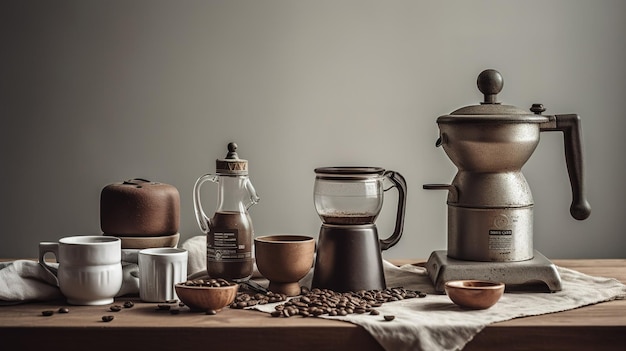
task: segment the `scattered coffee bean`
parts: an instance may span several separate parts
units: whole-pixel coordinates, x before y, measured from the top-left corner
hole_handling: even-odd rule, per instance
[[[69,309],[65,307],[62,307],[58,309],[58,313],[69,313]]]
[[[393,315],[385,315],[384,318],[385,321],[391,321],[395,319],[395,316]]]
[[[121,311],[122,307],[123,306],[117,305],[113,305],[109,307],[109,310],[113,312],[117,312]]]
[[[102,318],[101,318],[103,322],[109,322],[113,320],[114,318],[114,316],[110,315],[104,315],[106,316],[102,316]]]
[[[377,310],[373,309],[370,311],[370,315],[378,315],[381,313]]]
[[[210,309],[211,310],[207,310],[206,313],[208,315],[216,315],[217,313],[217,311],[216,310]]]
[[[45,316],[52,316],[54,313],[54,311],[50,310],[44,310],[46,311],[42,311],[42,315]]]
[[[252,295],[248,293],[244,292],[238,292],[233,303],[229,306],[232,308],[239,309],[243,309],[252,306],[285,301],[287,300],[287,296],[284,294],[279,294],[270,291],[264,294],[262,293],[256,293]]]
[[[269,314],[273,317],[279,317],[283,314],[282,313],[280,310],[277,310],[273,311]]]
[[[134,307],[134,302],[130,301],[125,301],[123,305],[124,308],[130,308]]]

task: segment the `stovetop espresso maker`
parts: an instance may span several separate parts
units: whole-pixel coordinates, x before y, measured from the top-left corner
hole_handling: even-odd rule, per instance
[[[546,109],[540,104],[535,104],[527,111],[497,102],[497,95],[503,87],[503,79],[498,71],[490,69],[479,74],[477,81],[478,88],[484,95],[484,100],[480,105],[466,106],[437,119],[440,134],[435,146],[441,146],[458,170],[451,184],[426,184],[422,188],[447,190],[448,220],[448,251],[434,251],[427,262],[427,269],[437,291],[443,292],[445,281],[457,279],[482,279],[503,281],[509,285],[523,285],[528,283],[543,282],[551,292],[561,290],[560,278],[553,264],[533,248],[533,200],[530,188],[521,170],[538,145],[541,131],[560,131],[564,134],[566,162],[572,191],[571,216],[578,220],[585,220],[590,214],[590,206],[584,195],[582,146],[580,117],[576,114],[554,115],[541,115]]]

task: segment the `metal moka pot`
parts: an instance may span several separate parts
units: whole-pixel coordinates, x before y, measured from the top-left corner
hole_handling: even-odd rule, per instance
[[[591,209],[584,192],[582,143],[580,117],[575,114],[553,115],[541,115],[546,109],[540,104],[534,104],[529,111],[497,102],[497,95],[503,87],[503,79],[499,72],[489,69],[478,75],[477,86],[484,95],[484,101],[479,105],[466,106],[437,119],[440,134],[435,146],[441,146],[458,170],[451,184],[425,184],[423,189],[442,189],[448,191],[448,256],[459,260],[504,262],[529,260],[533,258],[533,199],[530,187],[521,171],[522,167],[530,157],[539,143],[541,131],[560,131],[564,134],[566,162],[572,191],[571,216],[578,220],[585,220],[590,214]]]

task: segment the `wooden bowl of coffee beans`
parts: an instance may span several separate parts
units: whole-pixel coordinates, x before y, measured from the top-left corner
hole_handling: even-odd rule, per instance
[[[177,295],[181,302],[187,306],[193,311],[216,312],[229,305],[233,302],[238,292],[239,284],[222,279],[195,279],[175,284],[175,290]]]

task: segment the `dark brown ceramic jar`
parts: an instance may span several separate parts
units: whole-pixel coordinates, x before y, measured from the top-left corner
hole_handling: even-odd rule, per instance
[[[109,184],[102,189],[100,201],[100,214],[101,228],[104,234],[120,236],[165,236],[177,233],[179,228],[180,214],[180,198],[178,190],[173,186],[168,184],[141,179],[131,179],[127,181]]]

